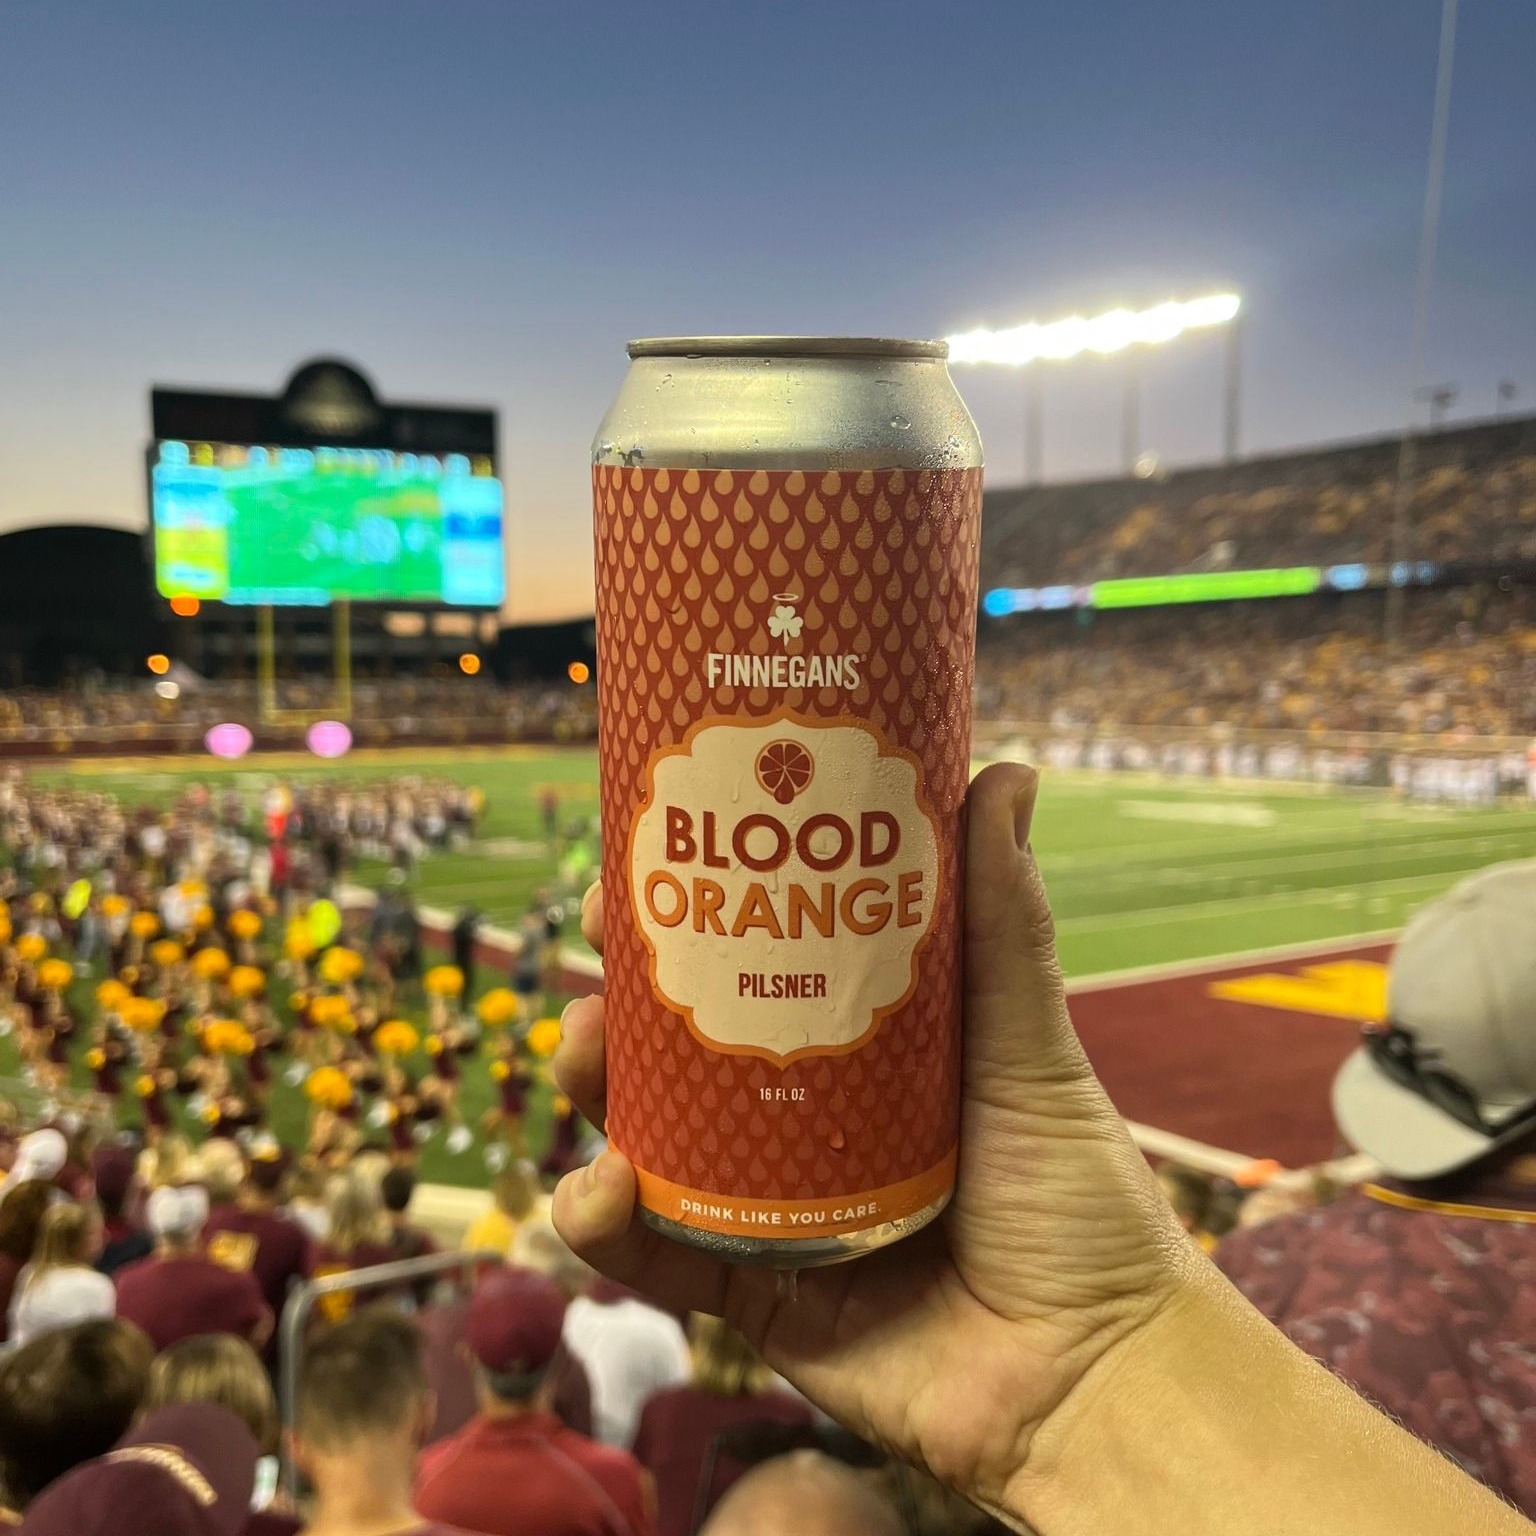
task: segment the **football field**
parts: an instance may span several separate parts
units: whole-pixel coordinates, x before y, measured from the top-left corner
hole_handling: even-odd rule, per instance
[[[1536,856],[1536,812],[1521,803],[1473,811],[1403,805],[1383,794],[1046,772],[1035,821],[1035,844],[1050,894],[1076,1023],[1095,1066],[1128,1119],[1244,1157],[1276,1157],[1292,1166],[1327,1158],[1337,1146],[1328,1111],[1327,1084],[1366,1020],[1382,1016],[1389,939],[1416,908],[1474,871],[1503,860]],[[592,751],[514,747],[495,751],[359,752],[339,763],[267,757],[227,766],[173,759],[87,762],[35,772],[36,778],[110,789],[127,801],[166,801],[195,780],[257,793],[275,781],[322,775],[368,781],[419,773],[478,785],[487,798],[480,836],[464,850],[424,856],[413,889],[428,918],[471,904],[493,926],[512,930],[537,894],[559,888],[560,873],[539,815],[542,796],[555,792],[562,827],[591,848],[597,803],[596,758]],[[437,1136],[421,1150],[423,1176],[441,1183],[484,1187],[486,1172],[479,1149],[451,1155]],[[298,1090],[279,1084],[271,1103],[273,1128],[292,1144],[302,1144],[307,1110]],[[466,1064],[463,1104],[471,1125],[493,1099],[485,1062]],[[541,1093],[530,1104],[529,1138],[536,1152],[546,1136],[547,1104]],[[592,989],[579,938],[571,936],[577,956],[565,982],[573,991]],[[477,992],[505,980],[499,961],[479,966]],[[357,883],[375,884],[383,871],[366,863],[351,873]],[[89,1018],[91,985],[82,977],[76,1002]],[[0,1041],[0,1070],[14,1070],[9,1041]]]
[[[1289,786],[1176,782],[1120,775],[1058,774],[1044,773],[1033,838],[1056,916],[1063,963],[1069,977],[1087,978],[1116,970],[1394,930],[1417,906],[1479,868],[1502,860],[1536,856],[1536,810],[1521,803],[1474,811],[1405,805],[1375,792],[1332,792]],[[168,798],[188,782],[225,782],[255,791],[279,778],[326,776],[374,780],[417,772],[479,785],[488,799],[480,837],[470,849],[424,858],[415,887],[420,903],[450,909],[472,904],[492,923],[513,928],[533,897],[557,872],[539,816],[539,798],[550,788],[558,795],[563,826],[596,819],[597,765],[592,751],[509,747],[498,752],[362,753],[328,765],[304,757],[251,759],[228,767],[178,761],[84,763],[36,775],[112,789],[127,800]],[[371,884],[380,872],[364,863],[354,878]]]

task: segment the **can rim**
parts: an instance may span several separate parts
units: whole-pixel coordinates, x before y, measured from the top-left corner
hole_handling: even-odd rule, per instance
[[[766,336],[649,337],[630,341],[626,349],[630,358],[676,356],[747,357],[847,357],[947,359],[949,350],[948,341],[850,336]]]

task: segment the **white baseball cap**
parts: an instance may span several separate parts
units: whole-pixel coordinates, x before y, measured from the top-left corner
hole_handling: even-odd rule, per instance
[[[26,1135],[19,1143],[11,1174],[11,1183],[18,1183],[29,1180],[50,1180],[61,1170],[67,1158],[68,1148],[64,1135],[57,1129],[46,1127]]]
[[[1333,1110],[1338,1127],[1354,1147],[1377,1160],[1388,1174],[1425,1180],[1457,1171],[1536,1130],[1536,860],[1498,865],[1469,878],[1416,914],[1401,936],[1389,967],[1388,1029],[1375,1033],[1345,1061],[1333,1083]]]
[[[145,1204],[145,1218],[150,1231],[157,1237],[195,1237],[200,1233],[209,1215],[209,1199],[206,1190],[197,1185],[159,1187],[151,1193]]]

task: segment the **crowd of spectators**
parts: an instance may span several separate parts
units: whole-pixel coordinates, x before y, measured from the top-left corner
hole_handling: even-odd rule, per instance
[[[299,1200],[298,1166],[215,1139],[196,1152],[168,1158],[116,1134],[99,1142],[84,1129],[47,1127],[0,1145],[0,1227],[11,1285],[10,1336],[0,1348],[0,1523],[24,1521],[23,1529],[109,1530],[101,1511],[124,1508],[113,1496],[135,1444],[169,1446],[247,1512],[218,1529],[276,1536],[307,1528],[335,1536],[376,1531],[497,1536],[689,1536],[716,1505],[709,1532],[751,1531],[750,1509],[770,1493],[782,1519],[780,1473],[731,1489],[756,1464],[794,1451],[796,1475],[817,1479],[898,1530],[891,1481],[848,1468],[846,1443],[720,1319],[677,1318],[594,1274],[557,1237],[530,1166],[522,1165],[520,1215],[465,1233],[465,1253],[482,1253],[492,1235],[503,1261],[409,1284],[340,1293],[341,1307],[317,1310],[303,1338],[289,1445],[297,1480],[278,1488],[279,1412],[273,1385],[273,1324],[291,1292],[350,1241],[340,1229],[369,1180],[374,1210],[409,1205],[411,1182],[380,1160],[333,1175],[319,1218]],[[124,1498],[151,1523],[115,1529],[179,1531],[184,1488],[172,1477],[159,1490],[121,1485]],[[435,1250],[434,1242],[397,1211],[374,1248],[347,1261],[360,1267]],[[184,1440],[184,1407],[196,1404],[215,1428],[209,1439]],[[853,1462],[867,1470],[884,1458],[856,1441]],[[931,1530],[979,1529],[973,1517]]]
[[[1399,557],[1392,544],[1397,478],[1396,444],[1383,443],[1100,485],[1052,486],[998,494],[988,509],[987,585],[1040,586],[1192,571],[1388,561]],[[1536,560],[1536,442],[1527,423],[1504,426],[1446,433],[1420,444],[1419,467],[1407,508],[1407,558],[1418,562]]]
[[[977,718],[1095,729],[1126,725],[1298,732],[1389,733],[1419,736],[1528,737],[1536,733],[1536,596],[1531,588],[1511,585],[1407,594],[1402,642],[1390,645],[1384,637],[1384,598],[1378,595],[1306,598],[1100,613],[1038,615],[982,621],[978,658]]]

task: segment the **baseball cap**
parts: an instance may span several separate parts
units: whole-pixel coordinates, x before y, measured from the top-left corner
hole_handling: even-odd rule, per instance
[[[272,1137],[263,1137],[254,1142],[249,1149],[248,1178],[251,1185],[264,1193],[271,1194],[277,1191],[290,1166],[290,1159],[285,1149]]]
[[[194,1236],[201,1232],[209,1213],[209,1200],[206,1190],[196,1185],[164,1186],[153,1191],[145,1204],[145,1218],[150,1231],[157,1237]]]
[[[29,1134],[20,1141],[11,1173],[11,1183],[17,1183],[30,1180],[50,1180],[61,1170],[67,1158],[68,1149],[65,1137],[57,1128],[45,1127]]]
[[[230,1410],[207,1402],[173,1405],[147,1415],[112,1451],[73,1470],[47,1488],[30,1507],[20,1529],[27,1536],[238,1536],[247,1522],[259,1449],[249,1428]]]
[[[1430,1179],[1462,1169],[1536,1130],[1536,1080],[1536,860],[1497,865],[1465,881],[1415,915],[1398,942],[1388,973],[1388,1027],[1367,1031],[1365,1043],[1346,1060],[1333,1083],[1333,1111],[1340,1130],[1356,1149],[1376,1159],[1387,1173],[1410,1179]]]
[[[532,1270],[510,1267],[493,1271],[480,1281],[471,1299],[465,1323],[465,1340],[472,1355],[486,1370],[498,1374],[532,1374],[546,1367],[560,1343],[566,1305],[564,1294],[552,1280]]]

